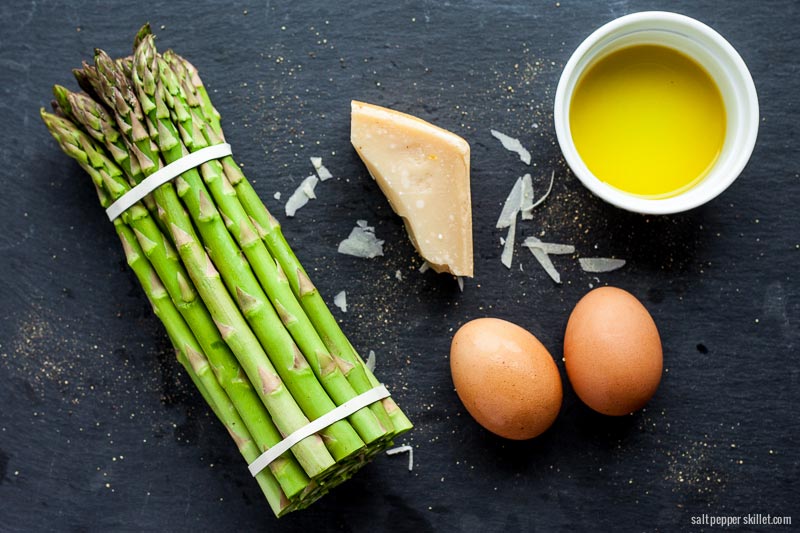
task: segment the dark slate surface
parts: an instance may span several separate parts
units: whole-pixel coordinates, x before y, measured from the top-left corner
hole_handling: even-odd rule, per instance
[[[653,2],[394,2],[240,3],[235,6],[171,1],[152,6],[94,1],[40,2],[4,2],[0,8],[1,169],[0,228],[0,530],[323,530],[506,531],[691,529],[694,516],[763,514],[799,516],[798,430],[800,321],[798,173],[798,6],[796,2],[673,2],[670,7],[714,26],[738,48],[753,72],[762,106],[761,132],[750,166],[728,191],[707,206],[679,216],[646,217],[623,213],[592,197],[566,169],[555,140],[550,107],[559,72],[573,49],[592,29],[622,14],[664,6]],[[120,247],[83,173],[60,152],[36,116],[53,83],[71,84],[69,71],[99,45],[113,54],[127,53],[135,29],[150,19],[164,48],[173,46],[198,65],[224,118],[226,134],[262,196],[279,213],[274,191],[287,195],[311,169],[307,157],[321,155],[337,179],[318,186],[319,198],[285,223],[285,233],[327,297],[346,288],[352,308],[341,320],[357,348],[378,352],[378,371],[418,427],[402,441],[415,447],[416,469],[407,473],[404,457],[382,457],[310,510],[275,521],[227,436],[175,364],[165,336],[122,258]],[[602,418],[581,405],[566,383],[562,413],[549,433],[531,442],[505,442],[473,424],[453,392],[447,361],[450,336],[467,319],[489,315],[510,319],[536,333],[561,364],[562,335],[569,312],[591,283],[623,286],[641,298],[662,330],[666,369],[660,390],[644,412],[618,419]],[[461,294],[450,278],[415,272],[420,263],[396,218],[349,145],[349,99],[356,98],[410,112],[463,135],[472,145],[476,272]],[[534,177],[540,192],[551,169],[558,177],[552,197],[519,232],[575,244],[583,255],[615,255],[629,260],[624,270],[597,277],[582,273],[573,258],[555,258],[566,284],[555,287],[529,256],[519,253],[511,272],[500,265],[500,232],[492,227],[506,193],[526,168],[489,135],[491,127],[520,137],[534,154]],[[369,261],[338,255],[335,246],[362,217],[386,240],[386,256]]]

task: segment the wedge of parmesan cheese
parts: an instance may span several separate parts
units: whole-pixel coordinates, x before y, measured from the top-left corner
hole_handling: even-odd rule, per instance
[[[472,227],[470,185],[470,148],[465,139],[413,116],[370,104],[353,101],[351,109],[351,141],[370,173],[386,196],[392,208],[403,220],[413,245],[436,272],[449,272],[454,275],[473,277]]]

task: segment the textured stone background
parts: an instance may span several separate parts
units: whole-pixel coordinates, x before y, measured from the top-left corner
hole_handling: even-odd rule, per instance
[[[573,49],[591,30],[620,15],[665,6],[654,2],[493,1],[441,2],[163,2],[156,5],[81,0],[73,2],[7,2],[0,6],[0,184],[0,530],[323,530],[504,531],[689,529],[692,515],[798,514],[800,341],[798,123],[797,2],[672,2],[668,6],[716,27],[738,49],[754,74],[763,118],[758,143],[747,170],[727,192],[703,208],[678,216],[646,217],[624,213],[591,196],[568,171],[554,137],[551,108],[558,75]],[[416,468],[408,473],[405,457],[382,457],[309,510],[275,521],[227,435],[181,373],[159,323],[125,264],[114,232],[98,206],[87,177],[59,151],[38,118],[38,107],[48,105],[53,82],[74,87],[69,72],[98,45],[114,55],[127,54],[136,28],[149,19],[163,48],[174,47],[200,67],[238,159],[275,214],[283,215],[275,191],[288,195],[312,169],[307,157],[320,155],[337,179],[319,185],[317,199],[283,223],[287,237],[327,298],[345,288],[351,307],[347,314],[336,312],[357,348],[378,353],[378,372],[417,427],[401,441],[415,446]],[[560,362],[563,331],[571,308],[591,285],[618,285],[639,296],[662,330],[666,371],[660,389],[645,411],[615,420],[594,414],[579,402],[566,381],[563,412],[551,430],[533,442],[505,442],[478,427],[460,405],[450,382],[448,356],[451,333],[468,319],[489,315],[510,319],[534,332]],[[472,147],[476,275],[460,293],[453,279],[416,271],[420,264],[401,225],[349,145],[349,104],[352,97],[391,107],[428,119],[465,137]],[[555,286],[527,252],[518,251],[511,271],[499,264],[501,231],[493,227],[503,201],[517,177],[531,171],[540,194],[551,171],[557,175],[552,196],[517,233],[575,245],[581,255],[613,255],[629,261],[625,269],[597,277],[581,272],[574,257],[555,257],[565,283]],[[365,261],[335,253],[357,219],[367,219],[386,244],[386,256]],[[517,137],[532,151],[535,166],[528,168],[490,136],[491,127]]]

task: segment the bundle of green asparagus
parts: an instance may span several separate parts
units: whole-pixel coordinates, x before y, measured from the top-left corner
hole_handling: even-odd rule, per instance
[[[349,342],[283,236],[278,222],[268,211],[231,156],[204,163],[160,187],[113,221],[129,263],[172,341],[178,359],[214,413],[226,427],[248,464],[289,434],[380,384]],[[55,86],[54,113],[40,112],[45,123],[65,153],[75,159],[91,178],[104,209],[153,173],[191,153],[224,142],[220,119],[194,66],[173,51],[158,54],[148,25],[137,33],[132,56],[115,60],[99,49],[91,63],[73,71],[83,93]],[[278,516],[305,507],[350,476],[412,425],[390,396],[372,404],[300,441],[255,476],[274,513]]]

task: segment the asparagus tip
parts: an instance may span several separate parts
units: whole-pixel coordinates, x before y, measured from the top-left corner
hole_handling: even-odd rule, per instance
[[[65,87],[59,84],[55,84],[53,87],[53,94],[57,100],[64,99],[70,94],[70,91]]]
[[[136,50],[143,39],[147,36],[152,34],[152,30],[150,22],[146,22],[138,31],[135,36],[133,45],[133,49]]]
[[[63,86],[57,84],[53,86],[53,93],[55,100],[53,103],[53,108],[56,114],[59,114],[66,117],[72,117],[73,109],[69,99],[70,95],[72,94],[70,90]]]

